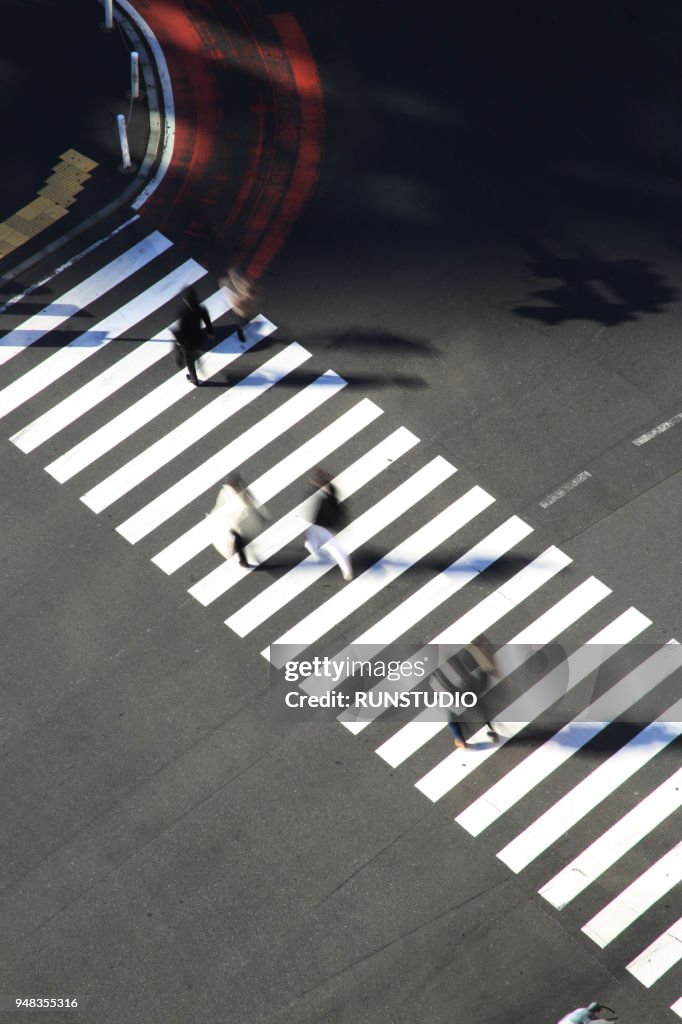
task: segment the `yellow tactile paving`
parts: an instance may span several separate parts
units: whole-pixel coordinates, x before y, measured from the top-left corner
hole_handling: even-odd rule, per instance
[[[70,164],[77,168],[86,172],[89,174],[98,166],[96,162],[72,149],[70,149],[60,155],[60,160],[66,164]]]
[[[94,169],[98,166],[96,162],[72,149],[60,155],[59,162],[52,169],[53,173],[46,179],[46,183],[38,192],[38,197],[0,224],[0,258],[4,257],[67,214],[69,208],[73,203]]]

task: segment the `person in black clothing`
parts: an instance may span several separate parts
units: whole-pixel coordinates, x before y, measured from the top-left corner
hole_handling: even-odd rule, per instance
[[[200,382],[197,377],[195,362],[201,352],[203,339],[202,322],[205,326],[208,336],[213,339],[213,328],[208,312],[204,306],[200,304],[197,294],[194,288],[190,286],[184,289],[181,296],[181,303],[178,316],[179,323],[174,332],[184,363],[188,369],[187,377],[194,385],[199,386]]]
[[[321,548],[325,548],[340,567],[344,580],[349,581],[353,579],[352,566],[349,557],[339,544],[335,536],[336,531],[344,526],[345,514],[341,509],[337,494],[329,476],[324,470],[316,469],[311,476],[311,482],[319,488],[316,508],[311,526],[307,529],[305,545],[308,551],[317,559]]]

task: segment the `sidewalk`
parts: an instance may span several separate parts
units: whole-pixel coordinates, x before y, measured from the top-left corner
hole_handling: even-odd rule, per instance
[[[149,135],[149,117],[146,97],[130,105],[130,43],[116,22],[111,32],[103,31],[104,9],[96,0],[20,0],[0,0],[3,29],[0,38],[0,121],[5,127],[6,143],[3,162],[3,188],[0,198],[0,274],[4,277],[50,250],[51,244],[78,229],[122,199],[131,186],[138,190],[143,186],[134,173],[122,174],[116,114],[123,113],[127,120],[132,167],[139,167],[145,157]]]

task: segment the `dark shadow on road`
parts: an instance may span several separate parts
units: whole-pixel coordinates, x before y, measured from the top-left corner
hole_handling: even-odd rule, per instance
[[[605,260],[594,257],[564,259],[547,254],[527,266],[536,277],[557,279],[560,283],[555,287],[534,291],[531,296],[541,304],[514,306],[514,312],[519,316],[538,320],[548,326],[554,326],[575,319],[591,320],[608,327],[637,320],[640,315],[660,313],[676,298],[677,293],[647,261],[634,259],[620,260]]]
[[[364,353],[371,351],[377,351],[386,354],[420,354],[430,355],[437,354],[439,350],[429,342],[423,339],[418,339],[396,334],[390,331],[382,329],[369,330],[361,327],[351,327],[338,334],[331,336],[331,346]]]

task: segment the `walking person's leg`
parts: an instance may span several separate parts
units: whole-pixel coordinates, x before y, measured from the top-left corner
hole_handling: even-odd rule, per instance
[[[337,541],[336,537],[332,535],[324,546],[332,556],[341,570],[344,580],[349,581],[353,579],[352,565],[349,557]]]
[[[233,530],[231,533],[233,539],[235,552],[238,556],[239,564],[245,567],[250,567],[245,555],[244,544],[243,538],[241,536],[238,532]]]
[[[313,557],[319,560],[319,552],[321,547],[331,539],[331,535],[328,530],[314,524],[306,529],[305,547]]]
[[[459,749],[466,749],[467,745],[458,722],[452,718],[448,723],[448,728],[453,740],[455,746]]]
[[[186,350],[187,368],[188,372],[187,375],[187,379],[191,380],[194,385],[199,386],[200,384],[197,376],[195,363],[196,359],[196,353],[188,347]]]

